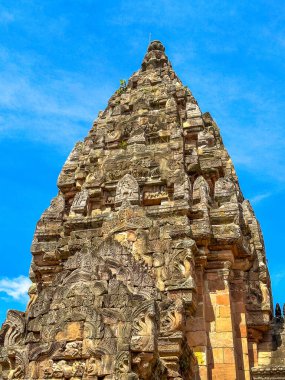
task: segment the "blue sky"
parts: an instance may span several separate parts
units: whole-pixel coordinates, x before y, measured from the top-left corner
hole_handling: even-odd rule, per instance
[[[263,230],[275,302],[285,303],[285,255],[283,244],[285,225],[285,169],[284,156],[285,148],[283,111],[285,107],[285,2],[281,0],[231,1],[212,0],[148,1],[44,0],[2,0],[0,4],[0,170],[1,174],[0,231],[1,236],[0,255],[0,324],[4,319],[8,308],[25,309],[28,272],[31,258],[30,245],[37,220],[57,192],[56,179],[69,152],[75,143],[86,135],[99,110],[104,109],[108,99],[118,87],[120,79],[126,79],[139,68],[147,47],[150,33],[152,39],[161,39],[175,70],[185,85],[189,86],[203,111],[210,111],[220,128],[225,143],[235,165],[245,197],[251,200]]]

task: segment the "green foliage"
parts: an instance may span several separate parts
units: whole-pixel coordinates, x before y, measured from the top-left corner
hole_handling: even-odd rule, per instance
[[[125,140],[123,140],[119,142],[119,148],[122,149],[126,150],[127,146],[127,141]]]
[[[125,88],[126,86],[126,80],[122,79],[120,81],[120,87]]]
[[[190,95],[191,93],[191,92],[188,86],[185,86],[183,87],[187,95]]]
[[[127,87],[127,85],[126,80],[122,79],[120,81],[120,86],[118,90],[117,89],[116,94],[120,95],[126,91]]]

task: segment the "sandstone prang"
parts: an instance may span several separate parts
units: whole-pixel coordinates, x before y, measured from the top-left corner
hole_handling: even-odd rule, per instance
[[[280,309],[274,319],[270,282],[261,230],[249,201],[244,199],[233,164],[223,144],[219,129],[209,113],[202,113],[190,90],[182,84],[171,66],[160,41],[152,41],[140,67],[127,82],[122,80],[119,88],[110,99],[104,112],[100,112],[85,140],[76,144],[58,177],[59,192],[38,222],[32,245],[30,300],[24,313],[10,310],[0,332],[0,379],[141,380],[208,380],[285,379],[284,320]]]

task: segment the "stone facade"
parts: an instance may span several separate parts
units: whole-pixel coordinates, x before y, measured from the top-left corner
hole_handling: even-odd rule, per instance
[[[267,268],[262,235],[250,203],[243,197],[232,162],[223,144],[218,127],[209,113],[203,114],[189,89],[183,85],[173,70],[161,42],[153,41],[149,46],[141,67],[127,82],[121,81],[120,87],[110,99],[107,108],[99,114],[84,142],[77,143],[67,160],[58,179],[59,192],[38,222],[31,250],[32,254],[30,299],[25,313],[10,310],[0,333],[0,371],[3,379],[139,380],[218,379],[230,380],[264,379],[259,366],[273,365],[277,372],[285,373],[272,356],[274,338],[278,333],[273,325],[270,280]]]

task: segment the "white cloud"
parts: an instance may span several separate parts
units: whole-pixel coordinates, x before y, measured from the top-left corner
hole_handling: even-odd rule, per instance
[[[269,192],[267,193],[259,194],[255,196],[253,196],[250,200],[250,201],[252,204],[256,204],[269,197],[273,194]]]
[[[2,72],[0,84],[0,106],[7,110],[14,111],[27,111],[43,115],[58,115],[73,119],[88,120],[93,116],[93,109],[101,103],[107,90],[104,85],[99,88],[90,87],[87,78],[71,72],[54,72],[50,75],[43,75],[40,83],[28,66],[24,70],[19,68],[21,61],[18,62],[16,66],[10,62],[14,57],[9,57],[9,62],[7,62],[4,71]],[[53,74],[53,78],[49,77]]]
[[[277,273],[271,273],[271,279],[272,285],[276,287],[277,286],[285,279],[285,271]]]
[[[28,299],[28,290],[31,284],[31,282],[29,278],[25,276],[21,275],[21,276],[14,278],[9,278],[7,277],[0,279],[0,293],[4,293],[10,297],[14,300],[26,303]]]
[[[49,65],[42,57],[21,55],[0,47],[0,56],[2,60],[3,71],[0,80],[0,109],[2,114],[0,118],[0,126],[1,138],[14,138],[18,136],[27,138],[31,140],[56,144],[62,146],[73,145],[76,140],[83,138],[91,127],[93,121],[99,110],[105,107],[108,99],[114,91],[110,82],[104,83],[99,86],[94,86],[87,75],[73,72],[54,70],[50,68],[39,75],[36,67]]]

